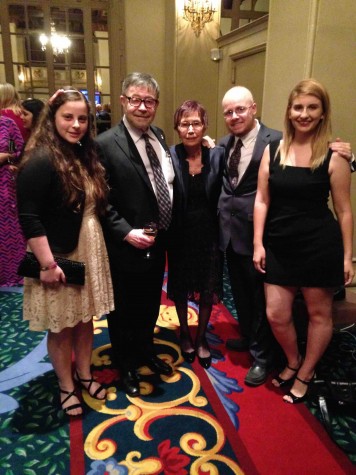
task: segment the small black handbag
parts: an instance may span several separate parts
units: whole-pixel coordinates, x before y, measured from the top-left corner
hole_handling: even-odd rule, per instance
[[[70,260],[62,257],[53,256],[58,265],[63,271],[65,275],[67,284],[71,284],[80,285],[84,285],[85,281],[85,264],[82,262]],[[31,252],[26,252],[25,256],[21,262],[18,268],[17,274],[24,277],[28,277],[38,279],[40,278],[40,265],[34,254]]]
[[[320,410],[321,418],[325,428],[332,437],[333,435],[332,415],[339,412],[342,408],[346,414],[349,412],[354,414],[356,409],[356,381],[348,380],[336,380],[314,379],[310,390],[310,395]]]

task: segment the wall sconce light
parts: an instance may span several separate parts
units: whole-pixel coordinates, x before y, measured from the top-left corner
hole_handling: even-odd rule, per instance
[[[25,79],[25,75],[22,69],[19,69],[18,76],[19,81],[22,83],[24,83]]]
[[[95,85],[98,90],[101,91],[102,85],[102,78],[100,72],[96,71],[95,76]]]
[[[211,60],[215,62],[217,62],[221,60],[222,58],[222,50],[221,50],[218,48],[214,48],[210,50],[211,56]]]
[[[205,24],[213,20],[213,16],[216,11],[213,7],[213,2],[208,0],[184,0],[184,13],[183,17],[186,21],[190,22],[192,29],[198,38]]]

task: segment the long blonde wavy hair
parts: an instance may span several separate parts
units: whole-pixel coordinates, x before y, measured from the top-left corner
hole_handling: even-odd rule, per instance
[[[16,115],[20,115],[22,109],[21,106],[21,101],[19,95],[17,91],[13,85],[9,83],[0,83],[0,109],[9,109],[13,110]]]
[[[285,166],[289,150],[294,138],[295,130],[289,117],[290,110],[295,99],[301,95],[310,95],[314,96],[320,100],[322,105],[323,116],[316,128],[312,140],[312,152],[310,164],[313,171],[322,164],[325,158],[331,136],[331,111],[329,95],[326,89],[321,83],[311,78],[300,81],[293,89],[290,93],[284,119],[284,128],[283,141],[280,146],[281,160],[281,165]]]

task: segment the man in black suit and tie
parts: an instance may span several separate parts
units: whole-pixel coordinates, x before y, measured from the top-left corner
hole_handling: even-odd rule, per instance
[[[151,125],[154,120],[159,101],[159,86],[153,77],[144,73],[132,73],[124,80],[120,99],[124,114],[122,122],[97,137],[98,153],[106,169],[110,191],[108,211],[103,227],[108,251],[115,296],[115,309],[108,317],[108,327],[112,348],[113,358],[120,370],[122,384],[126,393],[132,397],[139,396],[140,392],[138,377],[136,371],[139,366],[146,365],[154,372],[168,376],[172,373],[172,367],[157,357],[154,349],[153,338],[154,327],[159,313],[164,272],[167,235],[171,217],[174,171],[162,130]],[[143,228],[147,222],[157,223],[158,233],[156,238],[145,234]],[[151,258],[145,258],[149,247]]]
[[[226,125],[230,133],[218,143],[226,149],[226,168],[218,208],[220,223],[220,250],[225,251],[232,293],[238,317],[241,339],[228,339],[226,345],[229,349],[250,352],[253,362],[245,378],[245,384],[252,386],[257,386],[265,382],[269,372],[276,360],[278,346],[274,339],[266,317],[263,281],[263,276],[256,271],[253,264],[253,214],[257,185],[258,172],[264,149],[272,141],[282,139],[282,133],[267,127],[256,119],[257,107],[250,90],[241,86],[236,86],[227,91],[222,101],[223,113]],[[349,160],[350,154],[350,144],[335,142],[329,146]]]
[[[282,139],[281,132],[268,128],[256,119],[257,106],[250,91],[244,87],[238,86],[227,91],[222,102],[224,119],[231,134],[223,138],[218,144],[226,149],[227,166],[218,206],[220,223],[220,249],[225,252],[232,293],[237,312],[242,339],[231,339],[227,341],[227,348],[239,351],[249,350],[253,359],[253,363],[246,376],[245,383],[254,386],[260,385],[266,380],[272,356],[273,336],[266,318],[262,275],[255,270],[252,259],[253,253],[253,211],[257,185],[258,170],[264,149],[273,140]],[[238,158],[236,162],[236,146],[237,144]]]

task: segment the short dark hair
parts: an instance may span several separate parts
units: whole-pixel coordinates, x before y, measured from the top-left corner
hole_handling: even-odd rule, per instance
[[[175,112],[174,117],[174,128],[176,131],[182,118],[182,117],[191,113],[197,112],[202,122],[203,126],[208,127],[208,118],[206,110],[202,104],[197,101],[193,100],[186,100],[179,106]]]

